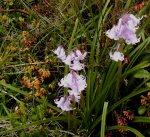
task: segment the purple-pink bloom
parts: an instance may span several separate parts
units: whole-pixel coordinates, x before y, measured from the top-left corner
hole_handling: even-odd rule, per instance
[[[136,27],[140,22],[141,18],[138,18],[136,17],[132,14],[127,14],[123,15],[121,19],[122,19],[122,24],[125,25],[125,24],[129,26]]]
[[[57,84],[60,86],[61,86],[72,89],[75,91],[75,90],[79,92],[83,91],[84,89],[85,91],[86,86],[87,86],[85,77],[83,75],[79,75],[74,71],[72,70],[71,72],[67,74],[64,78],[61,79],[60,83]]]
[[[57,103],[57,107],[61,108],[63,111],[68,111],[76,109],[71,107],[71,103],[70,100],[71,102],[71,97],[69,96],[63,96],[65,97],[61,97],[60,100],[56,99],[54,101],[56,105]]]
[[[65,88],[70,88],[72,85],[72,74],[70,73],[68,73],[65,77],[61,79],[61,81],[57,84],[60,86],[67,87]]]
[[[70,107],[71,103],[70,101],[72,100],[73,102],[73,97],[75,102],[79,102],[81,93],[81,91],[85,90],[85,89],[87,86],[85,77],[82,75],[78,75],[75,71],[71,70],[71,72],[67,74],[64,78],[61,79],[60,83],[57,84],[60,86],[61,86],[65,87],[69,89],[68,91],[69,95],[68,97],[61,97],[60,100],[56,99],[55,102],[57,105],[58,108],[59,106],[62,110],[67,111],[72,110],[74,109]]]
[[[82,75],[78,75],[75,71],[80,70],[84,68],[84,64],[83,64],[79,61],[82,61],[85,57],[87,53],[86,52],[82,53],[81,52],[80,50],[76,50],[72,52],[69,53],[67,57],[64,50],[65,49],[61,46],[59,46],[54,52],[57,56],[60,59],[67,65],[68,65],[71,70],[70,73],[69,73],[63,78],[61,80],[58,84],[60,86],[64,86],[62,87],[68,88],[68,96],[61,97],[60,100],[56,99],[54,101],[56,105],[57,103],[57,107],[61,108],[64,111],[69,111],[74,109],[76,109],[71,107],[71,101],[77,102],[78,103],[80,99],[81,91],[85,90],[85,89],[87,86],[86,82],[86,78]]]
[[[118,51],[115,51],[112,55],[112,52],[109,53],[111,59],[117,62],[119,61],[123,61],[124,59],[124,54]]]
[[[72,54],[70,53],[66,58],[66,60],[64,62],[65,64],[70,66],[72,64],[73,58]]]
[[[76,50],[73,52],[69,52],[71,53],[67,56],[65,61],[63,62],[67,65],[69,65],[70,69],[78,71],[84,69],[84,64],[83,64],[79,61],[82,61],[85,57],[87,53],[88,52],[86,52],[82,54],[80,50]]]
[[[64,48],[62,46],[58,46],[58,47],[57,49],[53,51],[57,56],[58,58],[62,60],[62,62],[63,62],[70,67],[70,69],[78,71],[84,69],[84,64],[83,64],[79,61],[82,61],[85,57],[87,53],[88,52],[81,53],[81,52],[80,50],[76,50],[73,52],[71,52],[67,55],[69,56],[66,56]]]
[[[140,40],[140,38],[137,38],[136,33],[137,28],[138,30],[138,26],[137,26],[139,23],[141,19],[142,18],[137,18],[132,14],[126,14],[120,18],[118,24],[113,26],[112,29],[108,30],[106,33],[106,34],[110,39],[119,40],[120,38],[125,40],[126,44],[135,44],[139,42]]]
[[[53,51],[57,56],[58,58],[62,60],[63,63],[66,59],[66,56],[64,48],[62,46],[58,46],[58,48],[57,49]]]
[[[124,26],[120,27],[120,32],[119,37],[125,40],[126,44],[135,44],[139,42],[140,42],[140,38],[137,38],[135,33],[133,29],[132,31],[133,28],[129,29],[129,27],[127,26]]]
[[[76,50],[75,53],[75,60],[84,60],[87,54],[87,52],[85,52],[82,54],[80,50]]]
[[[70,67],[69,65],[70,69],[80,71],[78,70],[82,70],[84,68],[84,64],[80,63],[80,61],[76,60],[75,59],[71,65],[70,63]]]
[[[81,97],[80,96],[81,92],[80,94],[77,90],[71,89],[73,90],[68,90],[69,95],[73,97],[71,98],[73,98],[76,100],[74,101],[78,103]]]

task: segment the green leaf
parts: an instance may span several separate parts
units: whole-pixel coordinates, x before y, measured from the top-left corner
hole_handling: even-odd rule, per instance
[[[3,80],[1,80],[0,82],[0,86],[1,85],[11,90],[11,91],[15,91],[19,93],[24,95],[28,95],[29,94],[25,91],[20,90],[20,89],[13,86],[9,84],[8,84]]]
[[[134,75],[135,78],[150,78],[150,74],[147,70],[143,69],[140,70],[135,74]]]
[[[130,4],[131,4],[132,0],[127,0],[125,5],[125,9],[129,8]]]
[[[24,22],[24,18],[20,17],[18,18],[20,22]]]
[[[0,135],[3,135],[12,133],[23,129],[30,128],[30,127],[39,125],[43,123],[46,123],[54,121],[65,121],[68,119],[65,117],[51,117],[53,118],[44,119],[46,120],[41,120],[34,122],[22,125],[16,127],[3,131],[0,132]]]
[[[150,117],[138,116],[136,116],[133,121],[134,122],[139,122],[150,123]]]
[[[33,2],[35,0],[26,0],[27,3]]]
[[[150,37],[149,37],[143,41],[140,45],[135,48],[137,49],[135,49],[129,54],[129,58],[131,58],[131,60],[127,67],[126,67],[125,71],[130,70],[128,69],[132,68],[133,65],[143,52],[148,45],[149,45],[150,41]]]
[[[105,137],[105,132],[106,118],[107,114],[108,102],[104,102],[104,104],[102,116],[101,129],[100,135],[102,135],[99,137]]]
[[[137,129],[127,126],[113,126],[111,127],[110,127],[106,130],[116,130],[123,129],[128,130],[135,134],[139,137],[144,137],[144,135],[140,133]]]
[[[138,109],[138,113],[139,115],[143,115],[146,111],[146,106],[140,106]]]
[[[150,86],[150,82],[147,82],[146,84],[149,88]]]
[[[124,77],[132,73],[141,69],[143,69],[150,66],[150,63],[148,61],[144,61],[140,63],[135,66],[127,71],[124,72],[123,77]]]
[[[114,109],[122,103],[129,99],[130,98],[131,98],[137,95],[147,91],[150,90],[150,88],[143,88],[145,89],[141,89],[137,91],[136,90],[131,93],[120,100],[112,105],[112,106],[109,107],[107,114],[114,110]],[[92,127],[91,125],[91,130],[95,128],[98,123],[102,120],[102,116],[99,116],[95,121],[95,123],[94,121]]]
[[[12,0],[10,3],[9,1],[9,6],[12,6],[13,4]]]

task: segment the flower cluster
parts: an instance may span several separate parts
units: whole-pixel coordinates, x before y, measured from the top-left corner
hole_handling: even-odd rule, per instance
[[[122,39],[124,40],[126,44],[135,44],[139,42],[140,42],[140,37],[139,39],[136,35],[136,30],[138,29],[138,25],[140,22],[141,18],[137,18],[132,14],[126,14],[122,16],[119,20],[118,24],[113,26],[112,29],[108,30],[106,33],[107,37],[109,37],[111,39],[117,40]],[[112,60],[116,61],[120,60],[121,61],[125,60],[124,59],[123,53],[120,53],[118,50],[114,52],[114,54],[111,53],[110,56]]]
[[[78,103],[81,97],[80,96],[82,91],[85,90],[86,86],[87,86],[86,82],[86,78],[82,75],[77,74],[76,70],[77,71],[84,69],[84,64],[80,62],[84,59],[87,53],[81,53],[80,49],[79,51],[78,49],[69,53],[67,57],[64,48],[61,46],[59,46],[54,52],[61,61],[68,65],[70,69],[70,73],[69,73],[63,78],[62,78],[58,84],[58,85],[63,87],[68,88],[68,95],[65,95],[60,98],[60,100],[56,99],[54,101],[56,105],[57,103],[57,107],[59,107],[64,111],[69,111],[75,109],[75,108],[71,107],[74,105],[71,102],[75,103],[76,102]]]
[[[70,69],[71,69],[76,71],[81,70],[84,68],[84,63],[83,65],[80,61],[84,60],[85,56],[86,56],[87,52],[86,52],[82,54],[80,50],[76,50],[73,52],[69,52],[71,53],[67,56],[66,56],[64,48],[61,46],[60,46],[55,50],[54,51],[54,52],[57,56],[60,60],[61,58],[61,61],[65,63],[67,65],[69,65]]]

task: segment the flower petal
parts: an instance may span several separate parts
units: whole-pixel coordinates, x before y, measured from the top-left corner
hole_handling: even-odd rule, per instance
[[[111,51],[109,54],[111,59],[117,62],[119,61],[123,61],[124,59],[124,54],[118,51],[115,51],[113,55]]]
[[[57,49],[53,51],[57,56],[57,57],[63,61],[66,59],[66,56],[64,48],[62,46],[58,46],[58,48]]]
[[[62,97],[61,96],[60,100],[56,99],[54,101],[56,105],[57,103],[57,107],[61,108],[63,111],[68,111],[76,109],[71,107],[71,103],[70,100],[71,100],[70,96],[68,96],[64,97],[66,96]]]

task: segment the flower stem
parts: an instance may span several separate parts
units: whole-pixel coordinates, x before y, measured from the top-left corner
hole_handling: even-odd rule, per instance
[[[114,100],[117,101],[119,93],[120,85],[121,78],[122,72],[122,63],[120,60],[118,63],[118,70],[117,75],[116,88],[115,93]],[[119,47],[118,51],[121,52],[123,51],[124,46],[123,42]]]
[[[68,130],[70,130],[70,111],[66,112],[68,113]]]
[[[114,96],[115,103],[117,101],[119,93],[120,85],[120,80],[122,72],[122,62],[120,61],[118,62],[118,66],[117,79],[116,84],[115,97]]]
[[[68,47],[68,51],[71,51],[74,40],[75,34],[76,33],[79,21],[77,17],[75,24],[72,34],[71,39],[70,37],[70,41]],[[69,68],[66,64],[65,69],[65,74],[67,74],[69,70]]]
[[[76,121],[76,110],[73,111],[74,123],[74,132],[76,133],[77,128]]]

